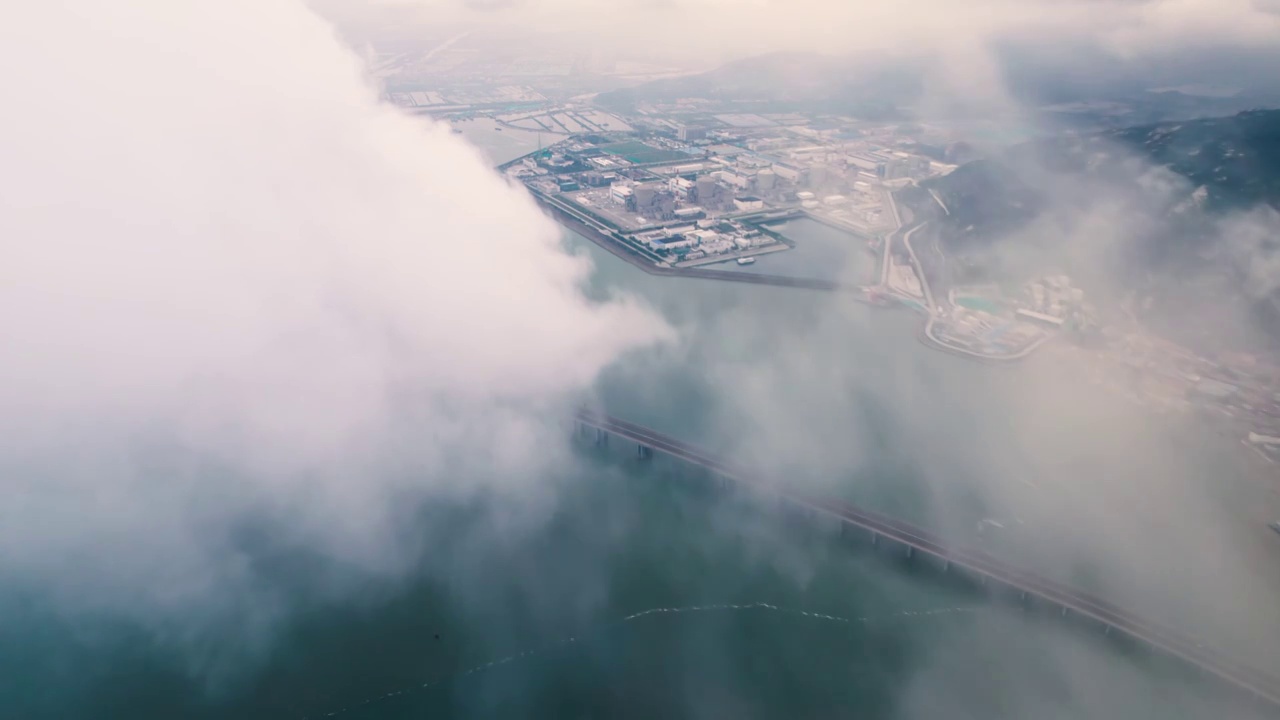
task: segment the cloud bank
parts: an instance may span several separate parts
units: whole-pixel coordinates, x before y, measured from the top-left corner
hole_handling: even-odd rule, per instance
[[[145,0],[109,4],[86,2],[30,3],[0,33],[0,75],[16,101],[0,124],[0,337],[0,488],[6,498],[0,530],[0,586],[36,588],[69,609],[123,610],[149,617],[204,611],[234,615],[245,628],[278,611],[257,585],[259,571],[239,543],[246,524],[258,523],[312,552],[377,574],[394,575],[408,560],[398,534],[410,509],[425,496],[462,500],[485,493],[525,501],[548,495],[537,482],[568,459],[561,419],[604,367],[624,352],[668,337],[664,323],[631,299],[589,302],[579,290],[591,266],[561,250],[559,230],[525,195],[492,172],[478,152],[445,129],[407,118],[378,103],[356,58],[301,1],[179,4]]]

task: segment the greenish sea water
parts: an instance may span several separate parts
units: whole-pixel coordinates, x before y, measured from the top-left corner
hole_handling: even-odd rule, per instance
[[[977,592],[926,567],[787,519],[773,507],[731,494],[667,462],[640,463],[619,451],[590,453],[578,473],[558,487],[562,501],[550,522],[512,543],[499,537],[467,542],[468,512],[434,509],[424,521],[431,548],[419,573],[391,586],[372,582],[360,602],[299,603],[301,608],[277,629],[267,654],[216,687],[186,675],[183,653],[135,629],[102,620],[65,620],[35,606],[7,607],[6,643],[0,649],[5,717],[204,718],[372,718],[469,717],[497,718],[936,717],[1025,717],[1050,709],[1055,717],[1199,717],[1241,709],[1179,669],[1103,639],[1099,634],[989,603]],[[469,566],[444,571],[453,552],[465,552]],[[217,652],[216,633],[206,647]]]

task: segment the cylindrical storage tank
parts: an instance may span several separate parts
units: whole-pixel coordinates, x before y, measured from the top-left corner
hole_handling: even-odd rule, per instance
[[[708,176],[700,178],[696,181],[696,190],[698,201],[704,201],[715,197],[717,184],[714,178]]]
[[[653,187],[641,185],[634,188],[634,193],[635,203],[638,208],[649,207],[653,202],[656,192]]]

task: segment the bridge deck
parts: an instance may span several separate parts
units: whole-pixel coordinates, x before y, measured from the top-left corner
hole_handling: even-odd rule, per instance
[[[1091,595],[1003,563],[985,552],[955,547],[933,533],[900,520],[867,510],[838,499],[779,489],[703,450],[651,429],[598,413],[579,411],[578,422],[708,469],[730,480],[769,491],[794,504],[829,515],[918,551],[935,557],[1104,624],[1133,638],[1171,654],[1243,690],[1280,708],[1280,679],[1235,661],[1166,627],[1153,623]]]

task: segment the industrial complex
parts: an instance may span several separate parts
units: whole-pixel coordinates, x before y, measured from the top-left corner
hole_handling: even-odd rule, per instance
[[[665,132],[587,133],[556,143],[507,168],[508,175],[526,184],[535,194],[603,226],[616,240],[660,265],[683,267],[745,259],[790,248],[793,242],[768,227],[783,220],[806,216],[846,230],[865,243],[897,228],[886,199],[895,181],[911,182],[946,170],[924,157],[883,148],[870,141],[835,139],[822,143],[788,129],[773,128],[767,136],[745,139],[739,132],[682,126]]]
[[[1055,272],[1015,284],[962,285],[954,282],[951,259],[919,207],[919,197],[936,202],[935,212],[950,213],[936,193],[922,193],[920,183],[951,171],[963,157],[964,136],[939,125],[874,121],[841,115],[764,111],[700,97],[638,103],[629,113],[596,105],[580,86],[588,77],[660,77],[670,69],[626,65],[595,56],[474,66],[454,39],[421,57],[392,53],[376,69],[388,81],[388,100],[411,112],[429,114],[462,128],[471,119],[487,118],[496,130],[538,133],[542,147],[501,168],[514,181],[523,184],[559,221],[649,273],[844,292],[868,304],[906,308],[924,317],[919,339],[933,348],[982,361],[1011,361],[1026,357],[1056,337],[1092,338],[1088,343],[1059,343],[1055,352],[1117,392],[1149,405],[1208,413],[1260,457],[1280,461],[1280,369],[1255,356],[1207,357],[1152,335],[1094,307],[1070,277]],[[786,221],[803,217],[842,230],[853,243],[876,255],[880,273],[863,284],[766,274],[755,259],[795,249],[800,241],[786,236]]]
[[[567,219],[597,242],[644,267],[669,273],[720,263],[753,264],[757,257],[794,248],[797,242],[777,229],[781,223],[803,217],[837,228],[881,258],[879,282],[851,288],[865,302],[911,308],[928,316],[921,339],[934,347],[983,360],[1012,360],[1024,357],[1085,313],[1081,294],[1063,275],[1032,282],[1018,297],[1005,298],[994,288],[953,289],[937,298],[910,240],[925,224],[905,222],[894,192],[953,169],[916,152],[891,127],[846,131],[814,131],[802,117],[785,116],[788,126],[763,116],[729,115],[712,119],[719,127],[680,124],[650,117],[631,121],[647,129],[613,133],[589,132],[571,136],[502,166],[509,179],[522,183],[562,221]]]

